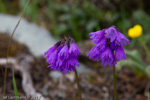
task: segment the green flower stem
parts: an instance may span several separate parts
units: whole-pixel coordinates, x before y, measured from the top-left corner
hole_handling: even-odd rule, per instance
[[[150,100],[150,91],[148,89],[148,100]]]
[[[150,54],[148,48],[145,43],[143,45],[146,53],[148,57],[147,58],[149,62],[150,60]]]
[[[80,88],[78,76],[76,69],[75,72],[76,80],[78,88],[78,92],[80,99],[81,100],[82,100]]]
[[[115,67],[113,65],[113,74],[114,86],[114,100],[117,100],[117,96],[116,85],[116,77],[115,72],[116,74]]]

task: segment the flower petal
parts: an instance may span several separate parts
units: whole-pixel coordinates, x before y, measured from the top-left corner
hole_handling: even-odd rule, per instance
[[[118,31],[118,35],[115,42],[115,45],[123,46],[129,44],[130,44],[130,42],[122,33]]]
[[[55,51],[57,47],[54,45],[54,46],[48,49],[44,54],[47,58],[48,57]]]
[[[108,63],[110,67],[111,66],[113,66],[111,65],[115,66],[116,62],[115,63],[114,55],[112,51],[108,46],[103,52],[101,56],[102,62],[102,63],[105,67]]]
[[[69,53],[72,57],[73,56],[77,57],[80,53],[80,51],[78,47],[75,43],[76,42],[72,42],[69,49]]]
[[[118,46],[115,52],[115,58],[117,61],[121,61],[123,59],[127,59],[127,55],[126,57],[123,47],[119,46]]]
[[[116,41],[115,40],[118,34],[117,30],[115,26],[113,26],[105,30],[106,35],[104,36],[108,39],[110,39],[110,42]]]
[[[102,40],[104,36],[105,32],[105,30],[99,30],[101,31],[92,32],[88,35],[90,35],[90,39],[92,39],[92,42],[96,43]]]
[[[58,57],[61,59],[67,59],[69,56],[69,52],[68,54],[69,50],[69,49],[67,45],[65,45],[60,51],[58,54]]]

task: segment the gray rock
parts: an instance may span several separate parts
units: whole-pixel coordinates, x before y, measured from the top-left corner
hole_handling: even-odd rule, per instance
[[[81,62],[79,67],[76,67],[77,69],[78,74],[83,73],[89,73],[93,70],[87,67],[87,66],[82,63]]]
[[[67,95],[63,92],[58,92],[57,96],[61,98],[65,98],[66,96]]]
[[[28,46],[30,50],[34,56],[38,56],[43,55],[46,50],[50,47],[55,44],[57,40],[53,37],[51,35],[47,30],[42,27],[36,25],[36,24],[28,22],[27,20],[23,19],[22,19],[17,29],[13,38],[18,41]],[[11,34],[18,21],[19,17],[18,16],[14,16],[10,15],[0,14],[0,32],[5,33]]]
[[[52,71],[50,72],[49,73],[49,77],[53,79],[55,81],[61,78],[63,75],[61,72],[57,71]]]

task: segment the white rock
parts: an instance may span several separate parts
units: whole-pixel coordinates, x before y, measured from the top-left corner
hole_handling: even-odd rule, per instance
[[[53,71],[49,72],[49,77],[50,77],[55,81],[61,78],[63,75],[60,71]]]
[[[87,67],[87,66],[82,63],[81,62],[79,67],[76,67],[77,69],[78,74],[83,73],[89,73],[93,70]]]
[[[28,22],[27,20],[23,19],[22,19],[17,29],[13,38],[18,41],[28,46],[30,50],[34,56],[38,56],[43,55],[46,50],[50,47],[54,45],[57,41],[55,38],[51,36],[51,35],[47,30],[42,27],[36,25],[36,24]],[[5,33],[11,34],[18,21],[19,17],[18,16],[14,16],[10,15],[0,14],[0,32]]]

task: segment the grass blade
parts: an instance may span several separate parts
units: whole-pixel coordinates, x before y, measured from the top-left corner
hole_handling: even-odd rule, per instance
[[[41,96],[40,96],[38,100],[40,100],[43,95],[44,95],[46,91],[44,91]]]
[[[15,79],[14,70],[13,71],[13,85],[16,98],[16,100],[19,100],[19,97],[17,88]]]

